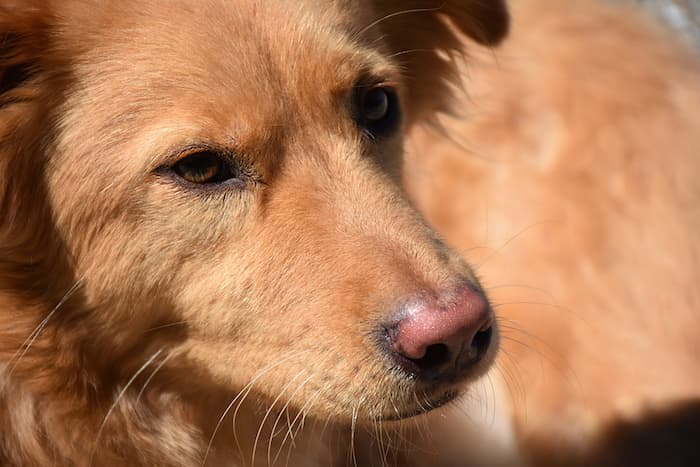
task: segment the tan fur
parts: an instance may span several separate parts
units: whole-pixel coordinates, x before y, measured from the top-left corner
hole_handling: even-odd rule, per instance
[[[277,2],[207,0],[164,2],[62,0],[6,2],[0,7],[0,427],[0,464],[6,466],[89,466],[304,465],[379,464],[411,452],[409,430],[391,443],[373,441],[397,425],[378,420],[427,409],[437,396],[388,366],[372,332],[403,302],[423,293],[442,293],[465,280],[477,284],[466,263],[442,244],[405,200],[397,183],[402,147],[400,133],[377,143],[363,136],[351,118],[350,97],[354,86],[369,75],[395,88],[405,103],[405,128],[443,108],[455,68],[444,52],[459,53],[458,29],[485,43],[499,40],[508,26],[502,3],[428,1],[388,2]],[[244,186],[217,193],[185,188],[158,170],[194,144],[230,151],[247,169]],[[421,39],[421,61],[405,60],[408,37]]]
[[[495,302],[502,323],[503,349],[497,366],[506,380],[522,446],[536,455],[533,465],[577,465],[580,452],[582,465],[696,465],[700,391],[699,312],[700,243],[698,239],[700,188],[700,65],[697,57],[662,28],[633,8],[608,6],[596,1],[519,0],[513,3],[513,33],[499,52],[472,49],[472,58],[463,71],[468,96],[456,109],[464,118],[443,121],[449,138],[434,131],[420,131],[407,147],[406,177],[410,192],[431,223],[478,268]]]
[[[461,34],[488,45],[507,31],[507,15],[501,1],[451,0],[292,2],[31,0],[3,2],[0,14],[0,466],[153,466],[340,465],[463,466],[531,463],[535,465],[693,465],[700,379],[697,345],[698,210],[697,153],[700,143],[700,68],[696,57],[636,10],[585,0],[519,0],[513,4],[514,32],[502,50],[482,49]],[[461,410],[438,410],[401,423],[376,421],[396,411],[410,411],[430,403],[431,396],[390,370],[372,339],[372,329],[401,302],[422,292],[447,290],[462,276],[476,284],[472,270],[432,232],[403,196],[401,172],[412,201],[454,248],[472,261],[497,307],[503,349],[488,380],[467,385]],[[159,175],[157,169],[189,144],[215,145],[234,152],[256,175],[242,190],[215,194],[189,191]],[[410,135],[404,163],[401,135],[375,145],[360,136],[349,114],[349,92],[368,73],[397,88],[404,109],[403,132]],[[418,126],[451,108],[463,119],[440,119],[446,132]],[[457,101],[451,92],[461,83],[468,94]],[[510,457],[517,446],[525,454],[516,462]]]

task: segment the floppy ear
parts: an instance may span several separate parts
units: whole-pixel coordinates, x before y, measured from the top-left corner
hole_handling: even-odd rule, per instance
[[[442,2],[441,9],[462,32],[481,44],[488,45],[494,45],[501,41],[507,34],[509,27],[509,15],[505,0],[469,0],[451,1]]]
[[[0,4],[0,276],[9,264],[17,262],[20,257],[32,248],[37,248],[39,233],[33,220],[47,210],[40,200],[38,184],[41,178],[38,136],[43,116],[39,97],[42,88],[41,83],[42,76],[40,58],[45,54],[47,31],[39,8],[29,6],[34,0],[3,0]]]
[[[37,6],[29,6],[30,1],[18,2],[8,1],[0,5],[0,112],[4,111],[6,107],[15,103],[23,102],[32,97],[32,82],[40,70],[38,60],[45,46],[46,29],[43,15]],[[4,133],[6,126],[0,121],[0,134]]]
[[[404,104],[409,114],[409,123],[420,118],[431,118],[436,112],[448,111],[452,84],[459,81],[454,57],[463,55],[466,41],[463,35],[482,45],[496,45],[506,36],[509,28],[509,14],[504,0],[373,0],[378,17],[377,27],[381,29],[392,54],[405,71],[408,96]]]

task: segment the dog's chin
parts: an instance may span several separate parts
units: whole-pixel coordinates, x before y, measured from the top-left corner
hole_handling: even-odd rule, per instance
[[[382,416],[380,421],[395,422],[399,422],[418,417],[445,406],[457,399],[462,392],[456,389],[452,389],[442,393],[434,398],[421,401],[421,403],[412,408],[406,408],[402,411],[400,410],[396,410],[392,413],[388,413]]]
[[[405,406],[382,415],[381,421],[400,421],[416,417],[428,413],[451,403],[466,391],[469,386],[485,375],[492,366],[497,352],[497,347],[495,344],[481,360],[468,370],[455,370],[455,373],[448,376],[448,382],[435,385],[429,382],[418,382],[415,395],[412,399],[416,401],[414,406]],[[413,374],[410,378],[416,378]]]

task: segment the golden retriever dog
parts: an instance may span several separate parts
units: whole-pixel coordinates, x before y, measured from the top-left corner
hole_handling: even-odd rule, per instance
[[[0,8],[0,466],[308,466],[693,465],[692,439],[697,433],[700,368],[697,270],[700,185],[695,158],[700,145],[700,67],[696,58],[660,26],[633,9],[586,0],[517,0],[510,15],[501,0],[342,0],[318,1],[216,0],[6,0]]]
[[[445,109],[456,71],[451,55],[461,54],[463,33],[484,44],[496,44],[508,31],[508,14],[502,1],[339,1],[177,0],[173,1],[11,0],[0,4],[0,464],[4,466],[205,466],[285,465],[302,466],[407,464],[432,446],[412,448],[411,433],[423,427],[413,418],[453,401],[492,365],[498,344],[498,331],[486,295],[466,262],[442,243],[405,199],[400,183],[403,131]]]

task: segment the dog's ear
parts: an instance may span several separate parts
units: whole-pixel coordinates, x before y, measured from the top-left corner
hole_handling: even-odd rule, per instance
[[[443,2],[440,8],[444,13],[460,31],[479,43],[486,45],[494,45],[498,43],[507,35],[509,27],[509,15],[505,0],[448,0]]]
[[[36,196],[39,158],[34,156],[34,139],[42,110],[38,104],[41,91],[42,69],[41,58],[47,54],[46,49],[47,27],[43,10],[34,4],[34,0],[0,0],[0,268],[11,255],[5,249],[7,244],[12,244],[14,252],[26,237],[34,236],[35,232],[28,234],[29,224],[23,225],[23,220],[33,216],[40,210],[39,203],[31,203],[32,195]]]
[[[373,0],[377,15],[376,26],[381,30],[393,56],[405,71],[408,94],[405,104],[409,111],[409,122],[422,118],[429,118],[437,112],[450,110],[448,104],[451,94],[451,87],[458,79],[455,57],[463,56],[466,43],[465,36],[482,45],[496,45],[506,36],[509,28],[509,15],[505,0]]]
[[[41,7],[30,0],[9,1],[0,4],[0,112],[13,104],[24,102],[31,99],[34,94],[36,78],[40,71],[40,59],[46,48],[47,26],[45,13]]]

